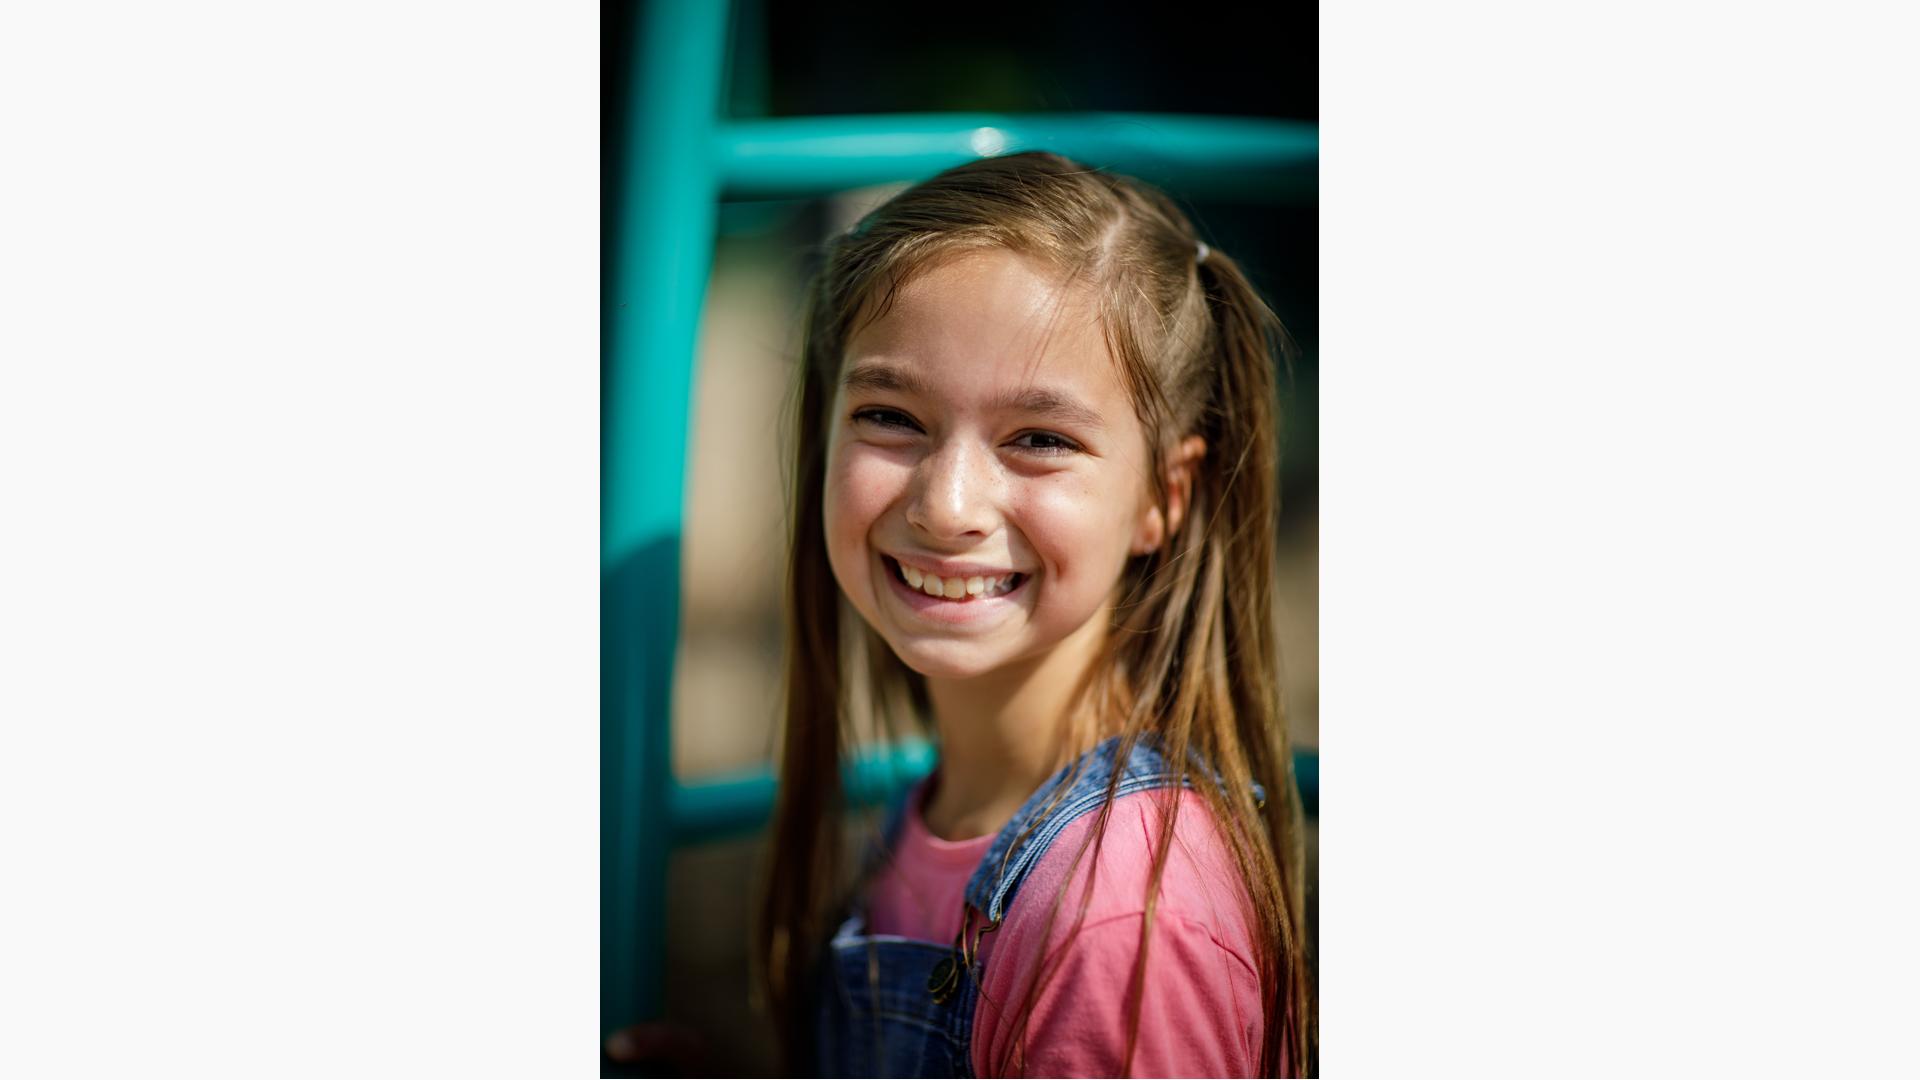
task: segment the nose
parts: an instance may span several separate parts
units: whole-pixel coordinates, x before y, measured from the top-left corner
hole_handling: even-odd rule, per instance
[[[997,468],[991,454],[961,440],[947,440],[919,464],[906,512],[909,523],[936,540],[985,537],[992,531],[996,520]]]

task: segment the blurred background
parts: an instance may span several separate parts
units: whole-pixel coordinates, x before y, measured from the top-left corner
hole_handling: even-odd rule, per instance
[[[641,645],[671,670],[639,691],[608,670],[602,799],[631,781],[632,762],[664,752],[679,782],[763,777],[774,750],[782,630],[779,604],[784,573],[781,420],[799,340],[802,290],[825,240],[903,186],[902,181],[792,197],[730,195],[690,227],[711,233],[712,263],[687,302],[699,311],[686,390],[685,463],[674,575],[674,530],[665,528],[632,554],[656,569],[606,593],[604,666],[629,667],[622,608],[665,610],[678,627],[672,640]],[[1155,8],[1152,18],[1118,15],[1124,9],[1093,3],[939,6],[937,19],[896,4],[740,0],[713,5],[724,24],[717,115],[734,119],[962,112],[1015,114],[1158,113],[1317,121],[1315,6]],[[644,1044],[616,1043],[641,1061],[602,1060],[606,1075],[772,1075],[776,1069],[769,1026],[750,1003],[747,930],[762,857],[759,830],[748,825],[669,847],[662,908],[603,885],[603,1034],[652,1019]],[[1158,179],[1214,245],[1241,262],[1299,344],[1285,386],[1279,613],[1289,731],[1295,747],[1317,747],[1317,210],[1311,169],[1280,191],[1217,183],[1189,191]],[[622,393],[620,311],[636,279],[620,265],[622,244],[671,241],[637,236],[634,200],[653,190],[637,174],[675,168],[645,118],[651,95],[676,93],[670,74],[647,67],[675,54],[674,34],[712,34],[712,14],[684,17],[643,2],[603,4],[603,210],[607,255],[608,401]],[[664,919],[659,994],[638,996],[608,980],[627,967],[635,922]],[[662,703],[672,721],[665,742],[627,741],[612,712],[635,695]],[[602,830],[611,869],[634,842],[611,809]],[[603,478],[608,504],[624,479],[611,429]],[[664,832],[660,802],[637,798],[624,813]],[[646,423],[610,404],[604,427]],[[629,572],[623,559],[603,568],[611,581]]]

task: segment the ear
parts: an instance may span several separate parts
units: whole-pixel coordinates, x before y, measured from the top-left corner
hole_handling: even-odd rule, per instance
[[[1168,453],[1163,465],[1167,494],[1167,504],[1164,519],[1159,506],[1150,507],[1142,519],[1132,547],[1133,555],[1147,554],[1158,549],[1169,535],[1177,533],[1183,523],[1191,498],[1194,475],[1197,463],[1205,457],[1206,443],[1202,437],[1195,435],[1184,439]]]

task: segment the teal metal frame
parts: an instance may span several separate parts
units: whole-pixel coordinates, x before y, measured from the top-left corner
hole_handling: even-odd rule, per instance
[[[776,781],[765,769],[680,783],[671,767],[671,686],[679,618],[679,564],[693,366],[720,200],[814,196],[883,182],[914,181],[970,159],[1027,149],[1049,149],[1191,195],[1311,203],[1317,196],[1317,127],[1311,124],[1239,118],[1105,113],[1062,115],[920,114],[729,120],[725,100],[730,4],[708,0],[641,0],[635,41],[618,233],[609,236],[603,298],[602,531],[601,932],[602,1034],[661,1015],[668,858],[673,848],[751,832],[766,822]],[[913,741],[846,764],[846,783],[855,800],[879,803],[932,768],[933,747]],[[1296,754],[1295,771],[1310,812],[1317,812],[1317,756]]]

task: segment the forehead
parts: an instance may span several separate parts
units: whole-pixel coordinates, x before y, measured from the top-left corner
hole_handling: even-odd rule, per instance
[[[865,325],[848,340],[842,372],[875,365],[910,371],[916,383],[958,395],[975,388],[985,393],[1036,386],[1075,396],[1104,411],[1124,406],[1127,399],[1100,323],[1095,295],[1085,283],[1065,286],[1037,260],[997,248],[954,255],[919,274],[898,292],[890,310]]]

